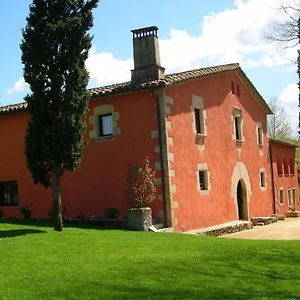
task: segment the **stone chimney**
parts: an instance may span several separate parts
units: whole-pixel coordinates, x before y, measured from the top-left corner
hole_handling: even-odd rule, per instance
[[[158,27],[154,26],[132,30],[133,36],[134,65],[134,70],[131,70],[131,82],[136,83],[145,82],[153,80],[161,79],[165,78],[165,73],[164,75],[165,68],[161,67],[160,62],[160,57],[158,39],[157,35]]]

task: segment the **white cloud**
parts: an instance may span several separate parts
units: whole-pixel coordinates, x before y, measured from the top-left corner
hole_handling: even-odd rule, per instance
[[[86,62],[86,66],[89,72],[90,78],[98,84],[104,85],[118,82],[122,82],[130,80],[130,70],[133,69],[133,60],[131,59],[123,60],[119,60],[114,57],[112,53],[108,53],[104,52],[98,54],[95,47],[93,47],[90,52],[88,58]]]
[[[298,107],[298,94],[299,92],[297,84],[290,84],[284,88],[278,98],[278,102],[280,106],[282,106],[290,118],[291,125],[293,132],[293,133],[296,137],[296,133],[298,129],[299,108]]]
[[[176,72],[210,65],[226,63],[239,62],[243,68],[247,68],[284,66],[291,65],[291,61],[295,61],[296,55],[296,49],[283,49],[266,39],[265,35],[268,29],[271,28],[275,21],[283,17],[278,12],[279,3],[278,0],[235,0],[233,9],[227,9],[218,13],[212,13],[199,20],[202,30],[198,35],[191,36],[186,30],[171,29],[170,34],[170,38],[164,39],[160,39],[161,63],[166,69],[166,73]],[[91,79],[102,85],[117,82],[130,80],[130,71],[133,67],[132,59],[120,60],[114,57],[112,53],[97,53],[96,48],[92,48],[86,65],[89,71]]]
[[[169,72],[176,70],[186,69],[193,66],[234,62],[240,62],[243,67],[256,67],[261,66],[270,67],[288,64],[291,60],[295,60],[296,54],[295,49],[281,49],[265,38],[267,30],[278,18],[278,12],[275,8],[279,6],[277,0],[255,0],[243,1],[239,0],[235,2],[235,8],[226,10],[219,13],[212,13],[204,18],[202,25],[202,32],[197,36],[191,36],[185,31],[172,29],[170,39],[165,39],[160,41],[161,47],[162,62]]]
[[[25,82],[24,78],[21,78],[15,82],[12,88],[8,89],[8,91],[7,91],[9,95],[11,95],[15,93],[19,93],[25,91],[27,88],[28,90],[29,85]]]

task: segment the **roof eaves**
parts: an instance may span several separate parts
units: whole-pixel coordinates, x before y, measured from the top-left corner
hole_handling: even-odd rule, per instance
[[[257,90],[253,84],[241,68],[238,68],[237,70],[237,74],[238,74],[240,79],[244,82],[249,91],[257,101],[258,103],[266,113],[268,115],[273,113],[272,111],[266,102]]]
[[[298,148],[300,147],[296,144],[291,142],[283,141],[276,139],[269,138],[270,142],[276,144],[281,144],[283,145],[293,147]]]

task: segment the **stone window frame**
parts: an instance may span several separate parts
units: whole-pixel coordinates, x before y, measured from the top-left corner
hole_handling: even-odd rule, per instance
[[[197,165],[197,169],[195,173],[196,177],[196,184],[197,190],[200,194],[201,195],[205,195],[205,196],[209,195],[209,193],[211,189],[210,175],[211,175],[209,170],[208,167],[207,163],[201,163]],[[200,172],[204,172],[206,189],[205,190],[201,190],[200,185]]]
[[[279,201],[280,205],[283,205],[284,203],[284,189],[285,188],[281,187],[279,189]]]
[[[206,118],[207,120],[207,115],[204,103],[204,101],[201,97],[194,95],[192,97],[192,103],[191,110],[193,118],[192,127],[192,129],[197,138],[198,142],[203,145],[204,141],[207,136],[207,125]],[[199,119],[200,123],[198,126],[196,123],[198,118],[196,116],[196,110],[198,110],[199,114]],[[197,129],[198,127],[202,128],[199,130],[202,132],[197,132],[198,130]]]
[[[264,168],[260,168],[259,173],[259,180],[260,188],[262,191],[266,191],[267,187],[266,173]]]
[[[112,140],[115,138],[113,137],[120,135],[121,131],[118,127],[118,122],[120,118],[120,116],[119,112],[115,111],[113,105],[110,105],[106,104],[108,105],[103,105],[95,106],[93,110],[93,115],[89,117],[89,124],[93,125],[92,126],[92,130],[89,133],[89,138],[91,139],[95,139],[96,142],[100,142]],[[111,114],[112,116],[113,128],[112,133],[113,134],[109,135],[100,136],[99,123],[99,117],[102,116],[109,115]]]
[[[233,123],[233,130],[232,139],[236,141],[236,146],[239,147],[240,147],[245,140],[243,133],[243,120],[242,111],[241,109],[237,107],[233,107],[232,121]],[[238,127],[238,131],[237,133],[237,129]]]

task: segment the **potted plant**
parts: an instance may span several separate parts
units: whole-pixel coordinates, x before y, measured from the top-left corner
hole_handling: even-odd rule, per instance
[[[130,206],[131,207],[128,212],[128,225],[129,229],[148,231],[148,229],[152,224],[152,211],[149,206],[153,201],[157,199],[157,190],[155,184],[155,171],[151,168],[148,156],[144,161],[144,165],[141,167],[137,165],[129,166],[127,180],[128,184],[128,188],[126,192],[126,196]]]

